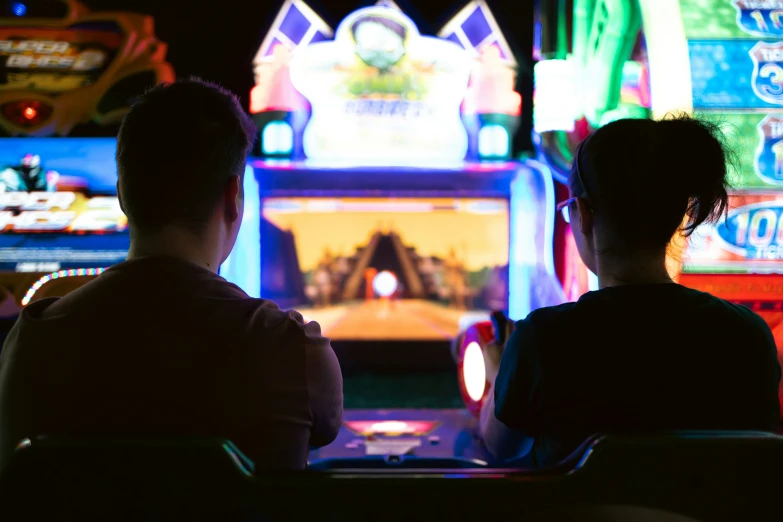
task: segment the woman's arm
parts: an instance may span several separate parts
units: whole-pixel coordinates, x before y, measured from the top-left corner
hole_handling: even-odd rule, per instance
[[[481,411],[480,426],[480,433],[487,448],[494,457],[504,461],[525,456],[532,450],[534,439],[526,435],[522,431],[509,428],[495,417],[494,384]]]
[[[482,435],[490,452],[499,459],[506,460],[523,456],[531,451],[535,435],[538,431],[537,423],[542,373],[536,338],[534,333],[532,321],[528,318],[517,323],[505,346],[499,364],[489,360],[487,366],[493,371],[490,375],[491,389],[487,402],[483,407],[480,425]]]

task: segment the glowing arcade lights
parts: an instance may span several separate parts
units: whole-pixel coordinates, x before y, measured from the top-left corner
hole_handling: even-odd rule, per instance
[[[105,268],[90,268],[86,269],[78,269],[62,270],[48,274],[42,277],[31,286],[26,293],[21,302],[22,306],[25,306],[29,304],[36,293],[47,283],[52,280],[68,277],[74,277],[95,276],[99,275],[105,271]]]
[[[26,128],[34,127],[44,122],[51,116],[53,109],[50,105],[38,100],[22,100],[7,103],[0,107],[4,117],[19,126]]]
[[[14,15],[18,17],[22,17],[26,15],[27,11],[27,6],[23,3],[19,2],[15,2],[11,4],[11,11]]]

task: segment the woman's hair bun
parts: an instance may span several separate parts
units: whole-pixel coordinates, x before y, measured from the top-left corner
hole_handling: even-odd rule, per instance
[[[664,154],[671,160],[669,166],[663,173],[669,189],[679,193],[689,201],[686,213],[689,219],[685,232],[689,233],[705,222],[714,222],[724,214],[728,205],[729,169],[734,163],[732,153],[718,124],[683,114],[669,117],[656,122],[655,128],[659,138],[660,153]]]
[[[643,119],[621,119],[601,127],[585,141],[580,156],[580,173],[586,187],[572,186],[572,191],[588,195],[597,214],[604,214],[618,243],[628,248],[665,246],[684,225],[684,234],[691,234],[701,223],[717,221],[728,207],[729,168],[734,162],[732,152],[726,145],[718,124],[679,113],[661,120]]]

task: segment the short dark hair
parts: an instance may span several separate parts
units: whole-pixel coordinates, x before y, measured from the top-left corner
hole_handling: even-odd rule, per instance
[[[119,188],[124,210],[132,227],[143,232],[154,231],[167,224],[179,224],[200,232],[221,196],[230,177],[243,174],[247,155],[254,142],[256,129],[233,93],[215,84],[193,78],[159,85],[148,91],[133,103],[121,126],[118,137],[116,155]]]
[[[636,249],[666,247],[678,230],[689,236],[701,223],[718,221],[728,209],[729,167],[736,164],[734,153],[727,145],[719,124],[678,113],[657,121],[650,119],[623,119],[612,122],[599,129],[584,141],[575,159],[569,181],[572,194],[579,196],[587,195],[596,215],[604,214],[614,240],[609,248],[626,252]],[[585,187],[580,186],[579,177],[575,175],[577,164]]]

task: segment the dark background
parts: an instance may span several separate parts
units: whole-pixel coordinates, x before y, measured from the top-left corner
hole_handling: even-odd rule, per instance
[[[148,14],[154,17],[157,37],[168,44],[168,60],[173,66],[178,77],[197,76],[219,83],[238,94],[244,106],[248,107],[248,97],[253,84],[252,61],[263,39],[284,1],[282,0],[83,0],[83,4],[95,11],[126,11]],[[519,63],[517,90],[523,97],[522,126],[517,134],[515,148],[518,152],[531,149],[532,107],[532,92],[533,0],[487,0],[488,4],[500,26]],[[422,34],[433,35],[466,4],[469,0],[397,0],[399,7],[416,22]],[[375,0],[305,0],[334,30],[344,17],[356,9],[376,4]]]

